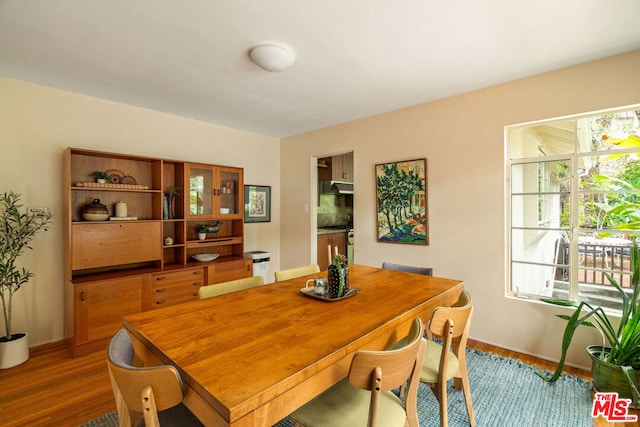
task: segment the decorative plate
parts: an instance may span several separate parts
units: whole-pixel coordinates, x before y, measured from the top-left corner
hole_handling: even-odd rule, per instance
[[[316,299],[329,302],[333,302],[346,299],[355,295],[359,293],[362,289],[355,287],[350,287],[349,291],[343,296],[338,298],[331,298],[323,296],[317,295],[315,294],[314,287],[311,286],[300,289],[300,293],[301,293],[305,296]]]
[[[219,254],[216,254],[212,253],[210,254],[198,254],[193,256],[193,257],[196,261],[203,262],[209,262],[214,260],[219,257]]]
[[[110,176],[110,183],[115,184],[120,184],[137,185],[136,179],[130,175],[126,175],[123,171],[116,169],[110,169],[105,172]]]

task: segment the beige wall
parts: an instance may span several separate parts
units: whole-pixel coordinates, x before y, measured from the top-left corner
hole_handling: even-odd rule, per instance
[[[14,190],[22,194],[23,206],[50,206],[55,217],[62,219],[62,153],[66,146],[166,158],[245,167],[245,183],[272,186],[272,223],[247,224],[245,250],[266,250],[272,254],[271,271],[279,265],[279,209],[280,185],[278,172],[280,164],[278,139],[223,127],[117,103],[0,77],[0,192]],[[49,232],[39,235],[34,242],[34,251],[28,253],[21,259],[36,275],[14,298],[14,332],[29,332],[31,346],[63,339],[63,251],[61,222],[54,219],[54,223]]]
[[[281,256],[283,268],[315,261],[309,248],[313,245],[314,211],[304,212],[303,205],[314,206],[312,158],[354,150],[355,195],[354,199],[355,263],[377,266],[386,261],[433,267],[435,275],[461,279],[477,300],[471,334],[476,339],[552,359],[558,359],[563,321],[551,315],[560,309],[505,297],[504,166],[504,126],[519,123],[632,104],[640,102],[640,50],[631,53],[496,86],[481,90],[283,139],[281,146],[281,189]],[[430,224],[430,245],[426,247],[376,243],[375,185],[374,164],[424,157],[428,159],[428,188]],[[581,331],[571,348],[570,363],[590,366],[583,348],[594,339],[590,331]]]

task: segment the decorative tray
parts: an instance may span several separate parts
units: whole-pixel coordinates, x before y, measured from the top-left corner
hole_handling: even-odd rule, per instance
[[[353,296],[359,293],[362,289],[355,287],[350,287],[349,291],[343,297],[335,298],[331,298],[323,296],[317,295],[315,294],[314,287],[307,287],[300,289],[300,293],[305,296],[324,301],[331,302],[339,301]]]

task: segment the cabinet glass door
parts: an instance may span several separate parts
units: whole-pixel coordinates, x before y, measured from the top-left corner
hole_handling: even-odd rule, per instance
[[[212,170],[203,168],[190,168],[189,185],[189,215],[212,215]]]
[[[242,183],[240,179],[240,172],[236,169],[232,169],[220,168],[220,197],[219,204],[220,214],[224,215],[231,214],[237,214],[241,213],[240,208],[241,206],[239,198]]]

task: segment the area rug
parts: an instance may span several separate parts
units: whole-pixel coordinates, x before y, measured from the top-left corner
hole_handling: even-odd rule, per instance
[[[473,349],[467,349],[467,360],[474,411],[478,427],[549,426],[560,427],[564,426],[579,427],[594,426],[591,414],[592,401],[591,396],[591,383],[571,375],[563,374],[556,383],[547,383],[535,374],[537,368],[518,361]],[[418,402],[420,427],[439,427],[439,408],[438,403],[428,386],[421,384],[419,389]],[[462,392],[454,389],[451,381],[448,392],[449,427],[468,426],[468,420]],[[117,416],[112,412],[83,425],[83,427],[117,427]],[[274,425],[277,427],[293,427],[293,422],[287,418]]]

